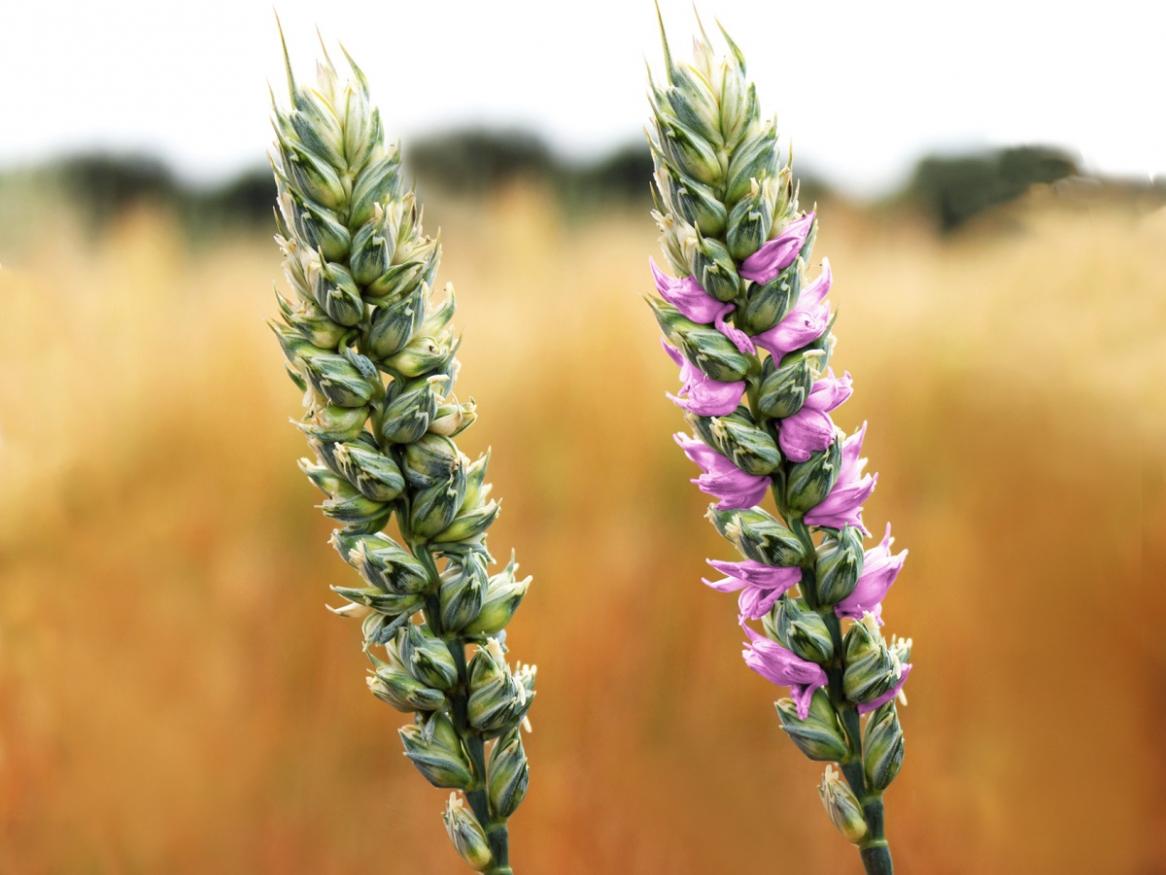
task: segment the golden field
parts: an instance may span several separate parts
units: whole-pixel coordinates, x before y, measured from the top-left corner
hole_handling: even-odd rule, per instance
[[[143,210],[88,236],[63,212],[46,210],[0,240],[0,873],[461,873],[438,820],[445,794],[428,786],[402,756],[395,730],[404,718],[367,694],[356,626],[326,613],[327,584],[345,580],[311,487],[294,466],[304,441],[288,423],[300,403],[263,321],[273,313],[278,251],[259,234],[189,242],[165,214]],[[1166,873],[1166,648],[1162,633],[1166,603],[1166,216],[1092,202],[1035,202],[1012,211],[1008,232],[990,227],[944,242],[915,225],[826,205],[817,250],[834,264],[839,367],[855,374],[856,394],[836,418],[847,430],[869,419],[868,454],[881,479],[865,518],[875,532],[889,519],[911,557],[887,604],[888,629],[915,637],[904,771],[887,796],[889,836],[902,873]],[[445,278],[458,284],[463,393],[476,397],[482,419],[460,440],[470,454],[493,445],[492,478],[505,506],[490,542],[500,557],[513,545],[535,584],[510,630],[515,657],[540,664],[530,795],[512,822],[513,861],[521,873],[855,873],[858,856],[833,832],[816,799],[817,770],[782,737],[770,702],[781,693],[743,667],[734,601],[700,585],[704,557],[730,555],[702,516],[705,503],[671,437],[682,418],[662,396],[676,381],[642,297],[655,232],[645,214],[569,221],[538,191],[516,188],[483,205],[431,202],[427,219],[443,226]]]

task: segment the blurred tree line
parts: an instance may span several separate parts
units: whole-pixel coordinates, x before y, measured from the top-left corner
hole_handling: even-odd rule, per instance
[[[632,142],[592,161],[571,160],[558,154],[536,135],[525,131],[476,127],[453,130],[414,140],[406,149],[405,162],[423,194],[428,190],[479,198],[516,181],[533,182],[551,189],[572,215],[616,204],[646,208],[652,163],[645,145]],[[36,168],[0,174],[0,199],[17,184],[55,186],[96,225],[141,201],[167,204],[196,229],[238,225],[268,227],[275,193],[269,170],[261,166],[216,186],[198,186],[183,181],[158,160],[144,156],[86,152],[66,157]],[[990,208],[1017,199],[1034,186],[1081,175],[1078,159],[1063,150],[1045,146],[1026,146],[960,155],[930,155],[919,160],[904,186],[877,206],[919,212],[944,233],[954,232]],[[818,176],[800,169],[802,202],[809,204],[834,194]],[[1125,185],[1157,202],[1166,201],[1166,185]]]

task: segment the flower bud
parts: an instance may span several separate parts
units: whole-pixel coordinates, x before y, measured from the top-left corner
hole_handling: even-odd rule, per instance
[[[360,440],[330,444],[314,441],[314,445],[321,456],[327,460],[332,468],[367,498],[381,502],[390,502],[401,494],[405,481],[401,471],[393,459],[379,451],[375,446],[370,436],[364,435]]]
[[[487,737],[501,734],[514,727],[525,717],[534,701],[534,681],[536,670],[534,666],[518,664],[512,673],[497,638],[491,638],[483,648],[478,648],[470,664],[470,697],[465,709],[471,726]]]
[[[324,514],[344,524],[345,531],[355,533],[369,533],[379,531],[387,524],[392,511],[390,505],[367,498],[353,488],[349,487],[341,493],[323,502],[320,506]]]
[[[406,480],[413,489],[420,489],[441,482],[445,482],[454,475],[458,467],[464,465],[463,457],[455,444],[450,439],[429,433],[423,436],[417,441],[408,445],[405,449],[403,460],[403,470]]]
[[[833,641],[829,630],[821,615],[805,606],[800,600],[787,595],[779,599],[766,623],[767,628],[771,627],[774,635],[781,644],[801,658],[823,665],[829,663],[834,653]]]
[[[861,807],[851,788],[843,781],[832,765],[827,767],[819,785],[819,795],[823,805],[831,821],[845,838],[852,843],[857,844],[867,835],[868,829]]]
[[[422,596],[414,594],[405,594],[387,593],[375,587],[349,587],[332,585],[330,589],[354,606],[371,610],[386,617],[397,618],[410,616],[422,605]],[[337,613],[347,613],[348,606],[333,611]]]
[[[422,488],[412,497],[409,526],[413,534],[428,539],[446,529],[457,515],[464,496],[466,482],[464,456],[459,455],[448,475]]]
[[[677,67],[671,71],[671,83],[663,89],[655,89],[656,105],[665,116],[674,119],[684,125],[696,135],[710,142],[719,143],[721,138],[718,107],[716,97],[709,89],[709,82],[697,71],[691,68]]]
[[[367,290],[370,295],[380,298],[397,297],[407,295],[428,281],[431,277],[435,267],[436,241],[426,239],[431,251],[421,253],[422,257],[406,260],[392,266],[380,276],[368,284]]]
[[[757,119],[757,102],[754,85],[747,82],[743,74],[744,70],[743,63],[738,63],[731,66],[726,64],[722,79],[721,93],[719,102],[720,112],[720,127],[728,150],[733,151],[749,127]],[[736,55],[740,54],[730,41],[731,47]]]
[[[375,367],[367,358],[351,351],[346,351],[342,354],[326,352],[305,352],[300,358],[303,372],[316,390],[332,405],[351,408],[363,407],[382,390],[382,385]]]
[[[387,442],[408,444],[419,440],[427,431],[437,409],[437,395],[432,377],[409,381],[393,381],[389,388],[387,401],[382,414],[380,429],[382,438]]]
[[[374,645],[389,645],[394,639],[401,628],[408,622],[420,607],[420,598],[418,604],[406,612],[397,615],[393,615],[370,611],[364,615],[361,623],[364,646],[366,651]],[[345,609],[340,609],[336,613],[340,613]]]
[[[516,671],[512,673],[507,663],[501,646],[496,638],[490,638],[486,646],[478,648],[469,666],[469,695],[466,714],[471,725],[487,737],[495,735],[514,727],[522,720],[533,703],[536,668],[518,664]]]
[[[800,295],[801,279],[803,266],[801,261],[796,261],[766,283],[751,283],[746,301],[742,306],[737,318],[738,323],[743,329],[752,334],[759,334],[772,328],[788,314]]]
[[[731,542],[747,558],[772,566],[796,566],[801,564],[803,556],[803,546],[796,536],[766,511],[759,509],[746,509],[718,510],[711,507],[707,515],[722,536]]]
[[[701,234],[710,237],[718,236],[725,230],[728,214],[725,205],[720,202],[711,188],[691,180],[683,179],[676,182],[673,197],[679,212],[687,221],[696,227]]]
[[[400,156],[396,148],[386,152],[377,159],[370,161],[358,175],[353,185],[349,208],[348,222],[350,227],[359,227],[373,218],[376,205],[395,198],[400,193]]]
[[[740,352],[734,343],[720,331],[711,327],[699,326],[677,333],[677,341],[686,358],[712,379],[724,383],[734,382],[743,379],[752,366],[752,360]]]
[[[749,415],[739,410],[727,416],[716,417],[694,416],[692,421],[697,432],[704,441],[730,460],[745,473],[756,476],[764,476],[773,472],[781,462],[781,455],[776,443],[769,433],[754,423]]]
[[[468,789],[473,782],[472,766],[449,716],[444,711],[436,711],[425,717],[419,717],[417,722],[399,730],[406,755],[422,775],[433,785],[440,788]]]
[[[722,382],[732,382],[742,379],[749,370],[752,362],[750,358],[741,353],[727,337],[715,328],[693,322],[682,315],[671,305],[654,297],[647,300],[664,334],[673,344],[682,349],[688,359],[710,378]]]
[[[308,281],[312,284],[314,299],[327,315],[337,323],[349,327],[359,325],[364,315],[365,307],[359,290],[345,268],[335,263],[314,259],[307,268]]]
[[[419,711],[434,711],[447,705],[445,695],[440,691],[429,688],[412,678],[404,671],[392,671],[387,669],[370,675],[365,680],[372,694],[401,712],[408,713]]]
[[[459,403],[456,398],[451,396],[438,405],[435,416],[431,422],[429,428],[430,433],[451,437],[455,436],[470,426],[477,418],[476,403],[471,399],[464,403]]]
[[[904,753],[904,738],[894,701],[888,701],[870,714],[863,735],[863,765],[867,783],[872,790],[882,792],[891,784],[901,769]]]
[[[424,565],[385,534],[349,535],[334,531],[331,540],[332,545],[346,562],[359,571],[367,582],[385,592],[404,594],[424,593],[430,586],[429,572]]]
[[[400,654],[402,662],[412,676],[422,683],[439,690],[448,691],[457,683],[458,677],[457,667],[449,648],[444,641],[430,633],[427,627],[414,623],[406,626],[400,638]]]
[[[354,281],[362,286],[367,286],[387,271],[391,267],[392,249],[392,241],[387,240],[380,225],[374,220],[360,227],[352,238],[349,264]]]
[[[495,817],[508,818],[515,812],[525,797],[529,782],[529,768],[519,730],[515,729],[498,739],[491,752],[487,766],[486,784],[490,811]]]
[[[393,371],[406,377],[417,377],[427,373],[445,368],[455,354],[458,343],[449,332],[443,331],[435,335],[415,334],[400,351],[391,357],[384,360],[384,364]]]
[[[421,287],[410,294],[373,308],[365,339],[365,345],[370,354],[382,361],[393,356],[405,346],[422,321],[424,314],[424,298],[427,288]]]
[[[911,644],[910,640],[894,639],[889,646],[882,636],[874,615],[866,614],[862,620],[851,624],[844,641],[844,660],[843,689],[848,700],[861,706],[881,702],[900,686],[907,670]]]
[[[789,471],[785,490],[787,506],[796,511],[806,511],[820,504],[833,487],[838,476],[841,464],[841,441],[835,439],[826,450],[814,454],[806,461],[793,465]]]
[[[660,125],[660,145],[672,164],[683,174],[703,183],[711,185],[719,181],[725,169],[712,146],[697,133],[676,122],[669,122]]]
[[[480,556],[471,554],[458,561],[452,561],[443,576],[439,591],[439,603],[442,627],[449,632],[458,632],[478,615],[482,605],[485,591],[488,586],[488,577],[484,562]]]
[[[466,468],[466,489],[461,511],[466,511],[482,504],[492,490],[492,484],[484,483],[490,457],[490,451],[488,450]]]
[[[488,868],[492,861],[492,854],[485,832],[472,812],[457,794],[451,794],[443,816],[446,831],[456,851],[470,868],[477,871],[483,871]]]
[[[355,489],[348,481],[337,476],[326,466],[316,464],[306,459],[300,459],[299,467],[327,497],[320,507],[326,515],[345,524],[345,530],[352,532],[376,532],[385,525],[391,512],[389,505],[368,498]]]
[[[448,527],[432,538],[433,542],[439,544],[468,541],[479,538],[495,520],[500,512],[500,503],[492,500],[477,507],[459,513]]]
[[[477,635],[486,636],[498,634],[510,620],[529,588],[531,581],[529,576],[520,580],[516,579],[517,564],[513,559],[504,570],[490,578],[480,613],[464,630],[464,634],[468,636]]]
[[[851,594],[862,571],[864,552],[861,531],[848,525],[835,533],[826,531],[817,552],[816,572],[818,600],[825,605],[835,605]]]
[[[315,346],[304,333],[270,320],[268,324],[276,336],[286,359],[291,365],[300,369],[305,356],[320,354],[327,354],[329,350]]]
[[[732,256],[720,241],[712,237],[701,237],[693,259],[692,272],[699,280],[702,287],[711,295],[721,301],[733,301],[743,287]]]
[[[774,418],[787,418],[802,408],[822,367],[823,352],[814,350],[800,350],[783,357],[779,365],[771,358],[767,358],[763,367],[763,375],[757,394],[757,409],[765,415]]]
[[[776,175],[778,158],[776,150],[777,136],[775,125],[771,122],[750,132],[742,143],[734,150],[728,165],[725,182],[725,199],[727,203],[734,204],[748,194],[755,179],[762,179]]]
[[[763,185],[753,180],[749,194],[736,204],[728,216],[727,225],[726,242],[729,253],[740,262],[756,251],[768,238],[773,220],[769,200],[764,190]]]
[[[367,90],[362,72],[355,71],[361,87],[347,89],[342,103],[344,111],[342,128],[346,161],[351,171],[360,173],[381,141],[382,135],[379,112],[369,106]]]
[[[284,168],[292,185],[301,197],[331,209],[339,208],[345,202],[348,194],[340,177],[334,168],[298,144],[289,143],[282,155]]]
[[[345,327],[333,322],[313,300],[298,298],[292,303],[277,293],[277,303],[283,318],[304,341],[318,348],[334,348],[341,343],[348,331]],[[277,329],[277,337],[281,329]],[[293,353],[289,358],[295,358]],[[289,349],[285,346],[285,353]]]
[[[388,662],[373,658],[374,670],[366,679],[371,692],[378,698],[403,712],[434,711],[445,706],[446,698],[442,691],[425,685],[410,674],[401,660],[399,649],[399,636],[385,645],[389,656]]]
[[[338,220],[333,212],[318,207],[309,201],[299,203],[297,213],[300,218],[300,230],[304,239],[326,259],[333,262],[342,260],[348,255],[352,237],[347,228]]]
[[[342,150],[342,136],[339,125],[331,109],[325,105],[321,96],[312,92],[298,91],[293,96],[293,109],[287,113],[276,112],[279,136],[281,141],[301,147],[333,167],[339,168],[344,165]]]
[[[814,692],[806,719],[799,719],[796,704],[792,698],[785,698],[778,701],[776,707],[781,727],[795,744],[809,759],[817,761],[839,761],[845,758],[849,752],[849,745],[844,729],[827,695],[821,688]]]
[[[365,423],[371,410],[367,407],[347,408],[329,405],[313,409],[305,420],[293,422],[295,426],[310,436],[322,441],[338,442],[357,439],[363,432]]]

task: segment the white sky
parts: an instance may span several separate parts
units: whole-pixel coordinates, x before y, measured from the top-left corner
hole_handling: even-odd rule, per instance
[[[776,113],[800,160],[855,193],[871,193],[892,185],[924,149],[1030,142],[1055,142],[1079,151],[1092,169],[1142,178],[1166,173],[1166,45],[1166,2],[1113,0],[1102,4],[918,0],[843,3],[814,0],[699,0],[705,19],[720,17],[745,51],[765,109]],[[261,161],[269,139],[266,81],[282,86],[280,58],[269,0],[113,0],[69,3],[0,0],[0,166],[93,145],[158,152],[187,176],[211,180]],[[660,64],[651,0],[452,0],[406,3],[395,0],[276,0],[298,69],[307,74],[316,55],[315,25],[329,38],[343,40],[366,71],[392,137],[473,121],[532,127],[569,154],[588,155],[639,136],[646,110],[643,59]],[[694,23],[688,0],[661,0],[675,52],[686,55]]]

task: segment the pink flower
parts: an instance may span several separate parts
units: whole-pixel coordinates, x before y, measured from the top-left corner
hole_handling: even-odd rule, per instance
[[[848,372],[839,380],[831,373],[815,382],[802,408],[790,416],[779,422],[779,444],[784,456],[795,462],[808,461],[812,454],[826,449],[834,439],[834,425],[828,414],[852,395],[852,380]]]
[[[900,676],[891,688],[871,702],[857,705],[857,711],[861,714],[865,714],[878,708],[898,695],[906,681],[909,674],[912,668],[912,664],[902,664]]]
[[[811,212],[786,226],[778,236],[766,242],[755,252],[743,261],[739,272],[741,276],[760,284],[768,283],[797,258],[813,223],[815,214]]]
[[[710,324],[727,309],[732,310],[732,305],[720,302],[707,293],[693,276],[675,278],[660,270],[653,259],[650,259],[650,266],[658,293],[688,319],[698,323]]]
[[[891,526],[888,522],[884,537],[880,544],[864,553],[863,569],[853,592],[835,606],[835,613],[841,618],[862,619],[864,613],[872,613],[876,618],[881,616],[881,602],[902,568],[908,553],[907,549],[892,555],[890,548],[894,540],[891,536]]]
[[[734,562],[707,559],[708,565],[729,576],[717,581],[702,580],[705,584],[720,592],[739,592],[739,610],[744,618],[757,619],[765,615],[779,598],[801,580],[801,569],[796,567],[775,567],[753,560]]]
[[[878,475],[862,474],[867,460],[859,457],[867,426],[865,422],[860,429],[846,439],[842,446],[840,471],[835,484],[824,500],[805,514],[804,520],[807,524],[838,528],[850,525],[858,528],[869,535],[862,522],[862,505],[874,491]]]
[[[666,342],[662,342],[665,351],[681,369],[680,378],[682,384],[678,395],[668,394],[668,398],[685,410],[698,415],[726,415],[733,412],[739,405],[745,391],[746,385],[744,381],[725,383],[713,380],[693,365],[677,350]]]
[[[814,691],[827,683],[827,677],[821,666],[799,657],[776,642],[757,633],[745,624],[741,625],[749,639],[744,645],[743,656],[747,666],[774,684],[789,687],[800,719],[806,718]]]
[[[795,307],[776,325],[753,338],[755,343],[768,351],[777,359],[818,339],[825,331],[830,319],[829,304],[824,301],[831,284],[831,273],[828,259],[823,259],[821,272],[818,278],[801,292]]]
[[[688,319],[701,324],[712,324],[733,343],[744,354],[755,353],[755,347],[747,334],[726,322],[725,317],[735,309],[733,304],[718,301],[706,292],[694,276],[675,278],[661,271],[651,258],[650,265],[658,293]]]
[[[717,509],[749,508],[759,503],[764,497],[770,483],[767,477],[750,475],[738,468],[727,458],[701,441],[678,432],[674,438],[690,460],[699,465],[704,473],[692,480],[703,492],[719,499]]]

